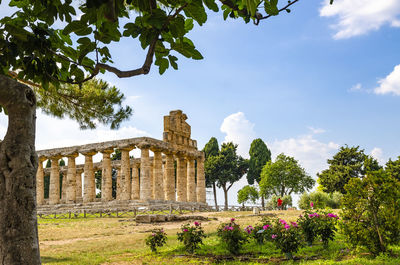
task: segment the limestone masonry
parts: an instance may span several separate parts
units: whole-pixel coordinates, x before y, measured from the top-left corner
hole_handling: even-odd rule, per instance
[[[164,116],[164,126],[163,141],[147,137],[134,138],[75,146],[37,151],[39,162],[37,173],[37,205],[54,205],[59,204],[90,203],[100,199],[96,199],[95,171],[102,170],[101,184],[101,202],[109,202],[113,200],[126,201],[149,202],[153,201],[186,202],[206,204],[206,196],[204,166],[204,153],[197,150],[197,142],[191,139],[191,126],[186,122],[187,116],[180,110],[170,111],[169,116]],[[50,175],[49,198],[44,198],[44,175]],[[117,172],[116,199],[112,193],[112,174],[114,168]],[[136,148],[141,150],[141,158],[130,158],[129,152]],[[111,154],[115,152],[118,148],[121,152],[121,160],[111,161]],[[76,165],[75,160],[80,153],[85,157],[85,165]],[[93,164],[93,156],[98,153],[102,153],[103,157],[101,162]],[[59,161],[62,157],[68,160],[68,166],[60,167]],[[43,168],[43,162],[49,159],[51,160],[51,168]],[[60,174],[64,176],[60,184]],[[150,150],[154,155],[150,157]],[[176,171],[174,166],[176,161]]]

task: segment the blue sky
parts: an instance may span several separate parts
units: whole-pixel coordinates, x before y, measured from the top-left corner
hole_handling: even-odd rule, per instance
[[[258,26],[238,20],[223,21],[221,13],[210,13],[207,23],[203,27],[196,26],[190,36],[205,58],[199,62],[179,57],[179,71],[169,70],[161,77],[154,65],[149,75],[121,80],[109,73],[101,77],[122,90],[128,99],[124,102],[135,110],[130,120],[123,123],[119,131],[111,131],[101,126],[95,131],[79,131],[75,122],[68,120],[61,121],[39,114],[37,124],[37,149],[47,148],[146,135],[162,139],[162,116],[174,109],[182,109],[188,116],[188,121],[192,128],[192,138],[197,139],[200,150],[213,135],[221,142],[232,141],[238,144],[240,155],[248,156],[249,145],[254,138],[262,138],[271,150],[274,159],[281,152],[295,157],[313,178],[316,173],[326,168],[326,161],[344,144],[359,146],[383,163],[400,155],[399,127],[400,99],[400,2],[395,0],[336,0],[332,7],[325,1],[311,1],[301,0],[293,6],[290,14],[285,13],[264,21]],[[125,40],[112,48],[113,58],[119,68],[125,70],[137,67],[143,63],[144,53],[136,42]],[[236,191],[247,182],[243,180],[232,187],[229,204],[236,204]],[[7,119],[0,115],[0,138],[4,135],[7,125]],[[222,193],[218,197],[222,204]]]

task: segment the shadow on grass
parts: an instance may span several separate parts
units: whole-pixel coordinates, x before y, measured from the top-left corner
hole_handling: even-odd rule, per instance
[[[58,263],[69,262],[74,261],[70,258],[66,257],[59,258],[53,257],[41,256],[41,259],[42,263]]]

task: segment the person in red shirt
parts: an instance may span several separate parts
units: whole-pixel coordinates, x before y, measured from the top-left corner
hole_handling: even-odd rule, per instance
[[[278,198],[277,203],[278,208],[281,208],[282,210],[282,206],[283,200],[282,202],[281,198]]]

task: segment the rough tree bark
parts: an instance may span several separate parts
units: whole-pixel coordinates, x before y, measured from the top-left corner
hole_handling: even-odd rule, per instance
[[[33,265],[41,264],[39,249],[36,210],[36,172],[38,162],[35,147],[36,97],[31,88],[3,75],[0,75],[0,103],[8,112],[8,130],[3,140],[0,144],[0,265],[28,264]]]

